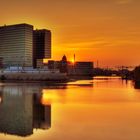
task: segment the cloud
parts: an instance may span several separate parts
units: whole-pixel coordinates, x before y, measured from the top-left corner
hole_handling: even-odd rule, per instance
[[[117,4],[129,4],[134,1],[132,0],[117,0]]]
[[[135,40],[123,39],[115,38],[117,39],[107,39],[99,40],[95,40],[80,42],[69,42],[61,44],[60,46],[64,47],[65,49],[72,50],[77,50],[75,49],[79,50],[79,49],[83,50],[100,49],[115,49],[119,48],[117,49],[124,47],[122,48],[126,48],[127,49],[132,47],[130,46],[135,46],[135,47],[140,45],[140,44],[139,40]]]
[[[108,46],[110,43],[106,41],[102,40],[94,40],[92,41],[81,42],[69,43],[61,44],[61,46],[64,46],[68,49],[90,49],[95,48],[93,49],[98,48],[105,46]]]

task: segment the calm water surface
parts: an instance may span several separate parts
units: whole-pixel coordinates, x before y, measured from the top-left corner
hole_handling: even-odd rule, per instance
[[[86,140],[84,139],[91,140],[140,140],[140,89],[134,87],[133,81],[123,81],[118,78],[107,78],[100,77],[89,81],[83,81],[71,82],[67,84],[59,85],[32,84],[30,83],[23,84],[5,83],[0,83],[0,140],[21,140],[23,139],[32,140]]]

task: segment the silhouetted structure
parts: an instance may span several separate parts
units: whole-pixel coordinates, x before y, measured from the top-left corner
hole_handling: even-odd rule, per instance
[[[122,77],[122,79],[128,80],[129,79],[133,79],[133,71],[131,71],[125,68],[125,69],[116,70],[109,68],[94,68],[93,71],[93,75],[96,76],[118,76]]]
[[[60,72],[63,73],[67,73],[68,69],[67,61],[67,57],[64,55],[62,58],[61,62],[60,63]]]
[[[41,59],[43,64],[43,60],[44,58],[49,59],[51,58],[51,31],[49,30],[44,29],[40,30],[34,30],[33,33],[33,65],[35,69],[37,67],[37,63],[38,59],[40,61],[41,61]]]
[[[134,88],[136,89],[140,89],[140,82],[134,82]]]
[[[134,81],[136,82],[140,82],[140,66],[139,66],[135,68],[134,73]]]
[[[74,63],[69,63],[68,68],[68,75],[83,76],[93,76],[93,62],[76,62]]]
[[[135,89],[140,89],[140,66],[137,66],[134,70],[134,79],[133,77],[134,81],[134,85]]]
[[[48,63],[48,68],[52,70],[55,69],[60,69],[60,61],[49,60]]]
[[[75,54],[74,57],[74,62],[67,61],[67,57],[65,55],[61,58],[63,59],[60,61],[49,60],[48,63],[48,68],[51,69],[57,69],[62,73],[66,73],[70,76],[88,76],[92,77],[93,75],[93,62],[75,62]]]

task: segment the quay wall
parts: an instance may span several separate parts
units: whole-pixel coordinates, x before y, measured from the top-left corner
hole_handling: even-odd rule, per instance
[[[18,73],[0,73],[0,79],[3,80],[14,80],[29,81],[63,81],[68,80],[68,78],[66,74],[58,73],[44,73],[46,72],[42,73],[29,73],[23,72],[25,73],[21,72],[16,72]]]

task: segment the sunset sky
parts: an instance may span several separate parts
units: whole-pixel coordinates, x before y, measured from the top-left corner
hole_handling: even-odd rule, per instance
[[[46,28],[52,31],[52,50],[53,59],[61,59],[62,55],[67,54],[68,59],[72,59],[74,53],[76,56],[76,61],[92,61],[96,62],[99,61],[99,66],[107,66],[130,65],[140,65],[140,0],[0,0],[0,25],[8,24],[27,23],[34,25],[38,29],[42,28]]]

